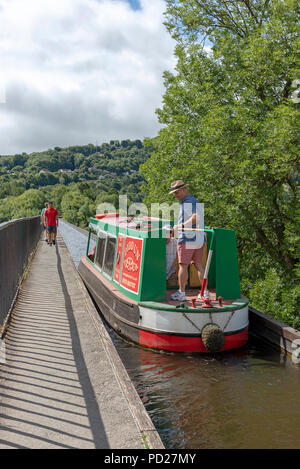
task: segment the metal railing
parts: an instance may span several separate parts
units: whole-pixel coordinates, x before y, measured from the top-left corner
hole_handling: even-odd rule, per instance
[[[2,334],[4,326],[10,313],[15,300],[16,296],[30,257],[34,250],[40,237],[41,233],[40,216],[19,219],[0,224],[0,335]]]

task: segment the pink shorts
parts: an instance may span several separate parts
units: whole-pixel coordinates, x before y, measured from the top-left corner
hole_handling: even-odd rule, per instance
[[[178,243],[178,249],[177,247],[178,256],[178,260],[179,264],[184,264],[188,265],[192,263],[197,264],[202,264],[203,250],[204,245],[200,248],[196,249],[187,249],[184,242],[180,242],[182,243]]]

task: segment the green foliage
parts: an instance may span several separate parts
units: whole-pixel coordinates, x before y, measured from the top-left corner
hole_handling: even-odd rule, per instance
[[[16,197],[8,197],[1,200],[0,222],[6,221],[12,219],[27,217],[33,216],[39,214],[40,210],[44,205],[45,201],[45,197],[42,191],[34,189],[31,189]]]
[[[288,324],[296,329],[300,329],[300,284],[295,279],[291,286],[290,282],[290,278],[285,278],[283,273],[279,274],[278,270],[271,268],[265,272],[265,278],[262,279],[255,282],[254,286],[249,291],[249,296],[250,304],[260,311],[275,317],[279,320]]]
[[[105,143],[100,146],[89,145],[64,148],[57,147],[43,152],[35,152],[31,154],[0,156],[0,221],[5,221],[13,218],[39,214],[46,201],[51,199],[58,210],[59,215],[80,226],[88,226],[89,217],[95,213],[97,205],[103,202],[113,203],[118,210],[118,194],[127,194],[129,202],[141,202],[142,198],[140,189],[143,179],[139,172],[139,165],[149,157],[150,149],[145,149],[140,140],[131,141],[125,140],[121,142],[114,140],[109,144]],[[41,197],[34,199],[32,190],[36,190]],[[23,199],[19,197],[22,193]]]
[[[61,216],[69,222],[81,227],[86,227],[88,219],[95,214],[95,206],[93,202],[86,196],[81,193],[79,189],[72,191],[67,191],[62,198],[61,203]]]
[[[300,259],[299,246],[300,220],[299,211],[300,191],[299,184],[300,164],[299,153],[300,115],[299,104],[291,99],[293,81],[299,77],[299,28],[295,20],[299,12],[298,2],[291,0],[269,2],[261,0],[220,0],[168,0],[166,25],[178,44],[175,52],[177,59],[176,74],[166,72],[164,76],[166,89],[162,108],[156,112],[164,127],[155,139],[149,141],[155,148],[150,159],[140,167],[147,183],[143,187],[146,193],[146,202],[172,200],[172,196],[166,196],[171,180],[182,179],[190,183],[190,189],[205,205],[206,224],[234,229],[237,233],[241,276],[245,293],[257,304],[259,291],[265,286],[267,290],[277,274],[276,303],[266,294],[260,304],[262,310],[291,322],[290,316],[298,311],[299,280],[295,272]],[[204,37],[209,39],[211,48],[208,52],[203,46]]]
[[[0,199],[4,198],[11,195],[14,196],[16,196],[22,194],[25,190],[25,189],[20,183],[19,185],[16,181],[12,181],[10,182],[6,182],[1,185],[0,190]]]

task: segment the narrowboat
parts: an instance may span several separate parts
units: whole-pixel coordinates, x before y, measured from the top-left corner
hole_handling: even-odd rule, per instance
[[[128,341],[147,348],[173,352],[188,352],[213,353],[236,349],[246,345],[248,338],[248,299],[241,296],[235,232],[224,228],[204,227],[205,239],[203,260],[204,278],[201,286],[194,265],[189,266],[189,275],[185,302],[173,301],[170,295],[178,289],[177,285],[167,286],[166,277],[166,241],[163,227],[167,220],[147,217],[127,217],[116,214],[98,214],[90,219],[86,254],[81,258],[78,270],[87,288],[109,325],[122,337]],[[209,297],[203,295],[204,291],[209,291]]]

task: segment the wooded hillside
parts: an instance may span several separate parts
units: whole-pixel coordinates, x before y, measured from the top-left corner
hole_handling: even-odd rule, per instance
[[[0,157],[0,222],[21,217],[39,214],[46,201],[51,199],[59,211],[60,215],[70,222],[82,227],[87,226],[89,217],[95,213],[97,205],[102,202],[112,203],[118,208],[118,194],[127,194],[129,203],[142,201],[141,186],[143,179],[139,172],[139,165],[146,161],[152,148],[145,148],[140,140],[132,141],[128,140],[120,141],[116,140],[99,146],[89,145],[64,148],[56,147],[43,152],[25,153]]]

